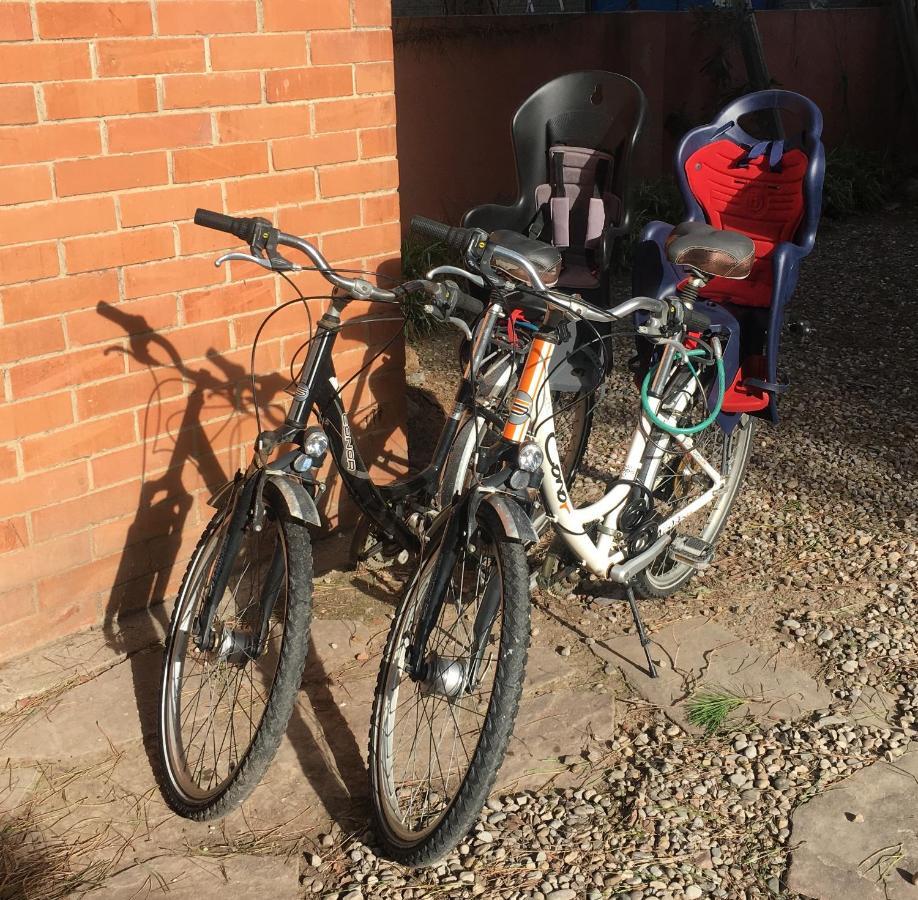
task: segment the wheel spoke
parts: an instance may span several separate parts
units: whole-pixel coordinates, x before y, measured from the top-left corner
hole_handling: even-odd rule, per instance
[[[412,681],[404,672],[383,681],[389,686],[379,705],[377,738],[378,756],[387,770],[382,783],[387,786],[385,807],[399,831],[412,835],[427,833],[440,821],[466,779],[486,716],[474,708],[482,697],[491,695],[496,669],[485,656],[479,676],[487,669],[491,680],[481,679],[474,692],[452,697],[437,693],[439,679],[428,675],[429,682]],[[438,616],[424,651],[424,665],[439,665],[445,673],[460,665],[465,680],[475,652],[474,639],[475,623],[490,579],[501,576],[495,567],[493,553],[483,535],[477,532],[468,543],[476,545],[476,553],[469,553],[464,546],[457,557]],[[403,648],[405,635],[412,635],[430,581],[420,576],[403,612],[397,616],[389,647]],[[492,624],[492,633],[501,634],[503,618],[502,596]],[[393,658],[383,663],[394,668],[397,663],[397,652],[393,648]],[[434,565],[428,561],[428,573]]]
[[[234,775],[254,742],[272,693],[281,659],[280,651],[287,625],[287,558],[285,538],[273,516],[267,516],[263,532],[251,530],[241,537],[235,558],[221,558],[230,532],[225,524],[219,526],[193,558],[178,603],[176,622],[187,623],[170,638],[165,683],[172,697],[164,697],[164,739],[171,779],[182,795],[199,804],[217,795]],[[218,567],[229,567],[226,589],[217,599],[212,621],[213,644],[207,651],[198,651],[189,623],[196,620],[208,592],[206,588],[218,574]],[[274,605],[264,647],[257,659],[248,659],[248,649],[259,636],[262,602]],[[265,559],[271,561],[271,577],[266,576]]]

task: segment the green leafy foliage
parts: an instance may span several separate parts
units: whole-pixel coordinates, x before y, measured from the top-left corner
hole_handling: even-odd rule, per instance
[[[658,178],[642,180],[634,187],[632,196],[633,210],[630,234],[616,242],[611,262],[614,271],[630,270],[634,252],[641,230],[649,221],[660,220],[674,224],[681,222],[684,216],[684,205],[674,179],[670,176],[663,176]]]
[[[865,150],[849,144],[841,144],[828,152],[826,158],[826,171],[823,192],[823,214],[832,218],[841,218],[855,214],[880,209],[890,199],[894,174],[885,157],[877,152]]]

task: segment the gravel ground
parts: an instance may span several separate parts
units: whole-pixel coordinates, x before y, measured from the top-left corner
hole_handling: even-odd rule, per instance
[[[788,820],[795,805],[873,761],[901,756],[918,719],[918,469],[913,352],[916,342],[914,285],[918,279],[918,219],[912,209],[824,225],[813,257],[805,262],[790,315],[810,321],[815,332],[807,339],[786,338],[781,363],[794,384],[781,403],[781,425],[760,427],[745,485],[713,566],[676,599],[646,606],[645,617],[651,628],[685,615],[703,613],[765,648],[794,644],[804,665],[828,684],[838,703],[809,720],[699,738],[688,736],[647,707],[635,703],[605,757],[589,762],[583,790],[519,794],[492,800],[469,841],[439,867],[415,875],[374,857],[370,833],[359,839],[330,834],[306,861],[304,891],[331,900],[477,896],[542,900],[795,896],[780,887],[792,844]],[[637,407],[626,364],[630,339],[616,340],[617,364],[598,415],[588,463],[601,471],[613,467]],[[451,336],[440,336],[416,346],[424,390],[449,403],[455,366]],[[591,600],[609,586],[585,581],[569,593],[535,598],[557,618],[582,625],[598,617]],[[898,730],[845,723],[846,706],[870,688],[889,694]],[[615,604],[601,613],[628,631],[628,614]]]

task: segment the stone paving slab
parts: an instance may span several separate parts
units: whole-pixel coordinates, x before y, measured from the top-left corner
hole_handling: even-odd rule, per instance
[[[57,689],[61,684],[90,679],[123,662],[127,656],[163,640],[171,610],[165,604],[152,611],[134,614],[119,624],[116,636],[106,636],[101,629],[93,629],[59,639],[31,654],[19,657],[4,664],[0,670],[0,713],[10,710],[24,700]]]
[[[0,757],[15,760],[73,760],[103,755],[140,740],[144,730],[149,731],[157,700],[157,686],[161,663],[161,653],[157,651],[143,651],[97,676],[39,705],[27,715],[20,715],[3,736]],[[135,685],[143,686],[143,690],[135,690]]]
[[[298,882],[298,859],[287,860],[271,857],[235,854],[222,858],[161,856],[133,865],[110,878],[99,888],[80,895],[97,900],[138,900],[142,898],[167,896],[172,900],[204,900],[211,897],[231,897],[235,900],[264,900],[265,896],[277,900],[292,900],[302,895]]]
[[[820,900],[909,900],[918,896],[918,887],[913,883],[918,867],[918,752],[909,752],[893,763],[879,762],[861,770],[838,786],[823,793],[796,809],[792,818],[791,845],[794,849],[788,876],[788,887],[795,892]]]
[[[562,690],[537,696],[524,696],[509,747],[495,786],[496,792],[539,788],[550,780],[559,787],[577,783],[589,752],[601,752],[605,742],[615,736],[615,700],[610,696],[575,690]],[[583,762],[572,768],[571,759]]]
[[[346,833],[364,829],[368,818],[366,758],[371,703],[385,634],[354,621],[315,621],[311,649],[300,695],[286,735],[264,778],[241,809],[214,823],[195,823],[172,814],[160,794],[144,737],[155,711],[161,656],[159,647],[135,654],[91,679],[53,694],[26,717],[17,717],[15,729],[0,734],[0,760],[8,760],[15,776],[0,808],[8,811],[30,801],[36,809],[57,808],[53,832],[67,840],[90,838],[104,841],[103,856],[121,854],[120,866],[132,866],[95,897],[145,896],[155,892],[153,871],[167,883],[170,896],[215,896],[218,871],[188,870],[183,857],[194,854],[191,865],[198,866],[205,848],[240,846],[243,853],[253,835],[272,833],[271,840],[315,838],[335,823]],[[586,766],[586,754],[613,735],[614,699],[585,688],[573,675],[571,663],[546,646],[532,647],[516,732],[495,789],[521,789],[577,782]]]
[[[658,679],[648,677],[643,650],[636,635],[624,635],[598,642],[592,647],[600,657],[619,666],[629,684],[641,697],[661,708],[667,716],[684,728],[698,732],[688,721],[685,703],[699,687],[721,687],[749,699],[748,703],[731,714],[735,719],[751,713],[756,718],[769,720],[792,719],[806,712],[826,708],[832,700],[830,692],[806,673],[794,667],[785,653],[766,655],[712,620],[696,617],[674,622],[653,635],[652,657],[658,666]]]

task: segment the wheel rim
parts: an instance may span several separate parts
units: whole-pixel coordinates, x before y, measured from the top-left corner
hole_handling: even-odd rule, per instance
[[[709,463],[718,469],[725,482],[723,489],[713,504],[702,508],[679,524],[677,532],[698,537],[713,544],[720,534],[736,493],[745,464],[753,427],[751,419],[738,424],[728,436],[716,423],[696,437],[695,445]],[[662,467],[654,487],[655,507],[664,520],[709,488],[712,482],[688,456],[671,457]],[[693,571],[693,566],[674,560],[667,552],[653,562],[646,571],[647,582],[654,588],[661,591],[669,589]]]
[[[503,624],[503,581],[499,558],[490,549],[475,555],[464,549],[455,563],[445,602],[428,643],[426,661],[439,663],[442,677],[423,684],[412,680],[406,672],[407,649],[437,555],[431,556],[409,591],[397,617],[391,657],[385,661],[382,694],[377,712],[376,762],[378,807],[393,840],[407,847],[419,843],[437,827],[453,805],[475,755],[493,692]],[[498,579],[499,599],[473,689],[452,697],[443,695],[459,681],[449,682],[456,666],[468,671],[473,624],[480,608],[486,584],[490,578]]]
[[[170,780],[187,804],[204,805],[220,795],[231,782],[250,751],[267,708],[280,662],[287,621],[287,549],[282,530],[269,514],[260,533],[248,528],[233,562],[228,584],[213,616],[217,648],[205,654],[198,650],[192,638],[194,623],[212,580],[228,524],[227,519],[218,527],[197,556],[177,601],[176,626],[168,647],[162,687],[161,728],[164,740],[164,756]],[[261,597],[272,601],[272,612],[262,653],[252,660],[240,649],[259,629]]]

